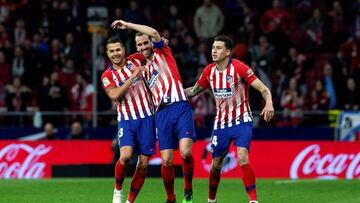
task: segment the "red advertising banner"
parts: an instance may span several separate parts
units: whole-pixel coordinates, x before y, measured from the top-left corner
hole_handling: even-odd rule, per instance
[[[260,178],[293,178],[291,179],[308,178],[337,179],[337,178],[356,179],[360,179],[360,143],[322,141],[324,142],[294,141],[254,141],[251,146],[250,153],[250,161],[256,173],[256,176]],[[211,164],[211,148],[209,143],[202,141],[194,144],[193,151],[195,162],[195,177],[208,177]],[[241,177],[241,169],[237,163],[236,154],[236,147],[232,145],[224,161],[222,172],[222,177]],[[175,164],[181,164],[181,160],[177,151],[175,158]],[[159,159],[158,157],[154,157],[153,160]]]
[[[253,141],[250,153],[250,160],[258,178],[290,178],[294,179],[307,178],[338,179],[336,178],[356,179],[360,179],[360,143],[340,142],[320,142],[286,141]],[[51,177],[51,166],[56,165],[102,164],[110,164],[112,160],[111,141],[42,141],[32,142],[0,141],[0,178],[44,178]],[[193,147],[193,153],[195,161],[195,177],[200,177],[204,178],[208,177],[211,164],[211,148],[209,143],[205,141],[197,141]],[[241,177],[241,169],[237,163],[236,148],[232,145],[229,152],[224,161],[222,172],[222,177]],[[152,157],[150,161],[151,165],[161,164],[161,160],[158,151],[157,155]],[[175,155],[175,159],[174,163],[180,165],[182,162],[178,150]]]
[[[51,177],[51,165],[67,165],[90,164],[106,164],[111,163],[112,159],[111,145],[111,141],[45,141],[27,142],[5,141],[0,141],[0,179],[5,178],[24,178],[28,179],[33,178],[44,178]]]

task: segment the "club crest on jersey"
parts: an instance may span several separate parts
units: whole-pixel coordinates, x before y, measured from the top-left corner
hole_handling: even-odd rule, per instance
[[[214,88],[214,94],[216,98],[229,98],[233,96],[233,93],[231,92],[231,88]]]
[[[233,81],[233,76],[232,75],[228,75],[227,77],[226,75],[226,80],[228,83],[232,83]]]

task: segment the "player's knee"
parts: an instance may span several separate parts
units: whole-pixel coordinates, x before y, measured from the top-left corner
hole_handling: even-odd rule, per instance
[[[172,166],[173,164],[173,160],[169,159],[163,159],[162,162],[163,160],[163,165],[166,167]]]
[[[139,162],[137,166],[137,169],[142,172],[146,172],[148,169],[148,163],[144,162]]]
[[[191,157],[192,156],[192,152],[191,148],[187,149],[180,150],[180,154],[182,159],[187,159]]]
[[[217,163],[213,163],[212,166],[212,171],[218,172],[221,171],[222,167],[222,165]]]
[[[126,154],[122,154],[124,155],[120,155],[120,162],[124,164],[128,164],[130,161],[132,157],[133,156]]]
[[[241,156],[238,156],[237,160],[239,165],[243,165],[249,163],[248,156],[244,155],[239,155]]]

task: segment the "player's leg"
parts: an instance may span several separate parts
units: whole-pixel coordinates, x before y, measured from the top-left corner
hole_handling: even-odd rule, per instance
[[[218,187],[221,177],[221,172],[223,160],[224,159],[221,155],[220,157],[213,158],[212,161],[209,179],[208,201],[210,203],[215,203],[216,201],[216,196]]]
[[[132,157],[133,151],[133,147],[135,146],[134,139],[134,134],[131,129],[132,129],[132,121],[121,121],[118,125],[118,140],[120,151],[120,156],[115,166],[115,186],[113,198],[113,203],[121,203],[122,201],[122,188],[124,180],[125,179],[128,166]]]
[[[209,180],[208,201],[209,203],[213,203],[216,202],[216,198],[217,190],[220,180],[221,176],[221,171],[224,157],[228,154],[229,147],[231,140],[229,134],[227,133],[227,129],[221,129],[219,130],[213,130],[211,139],[212,155],[212,162],[210,172]]]
[[[252,123],[250,122],[246,122],[248,123],[243,123],[236,127],[237,129],[236,135],[234,139],[234,142],[237,147],[237,159],[243,173],[243,178],[242,178],[245,189],[249,197],[250,201],[256,201],[257,199],[256,188],[256,180],[254,171],[251,166],[249,160],[249,152],[252,136]]]
[[[173,162],[173,157],[174,149],[177,149],[179,143],[177,138],[175,134],[174,116],[174,112],[171,111],[171,106],[166,106],[157,111],[156,118],[156,123],[159,146],[162,160],[162,165],[161,172],[164,185],[167,197],[167,202],[175,202],[174,185],[175,176]]]
[[[183,203],[191,203],[192,201],[193,192],[192,187],[193,174],[194,170],[194,160],[192,155],[192,151],[193,139],[189,138],[182,138],[179,143],[179,147],[181,156],[183,162],[182,166],[184,181],[184,198]]]
[[[184,179],[184,196],[183,203],[192,203],[192,184],[194,168],[194,161],[192,153],[192,146],[194,141],[196,137],[195,132],[195,128],[194,123],[193,114],[191,106],[188,102],[180,102],[176,104],[174,114],[177,113],[176,118],[176,126],[175,131],[179,140],[180,140],[179,144],[180,154],[183,162],[182,166]]]
[[[126,176],[127,169],[130,161],[132,157],[133,150],[132,146],[122,146],[120,150],[120,157],[115,166],[115,187],[113,197],[113,203],[121,203],[122,201],[122,188],[124,180]]]
[[[128,203],[134,202],[144,183],[147,174],[149,157],[156,153],[155,144],[156,139],[155,126],[155,122],[154,117],[150,117],[146,117],[137,121],[135,146],[134,151],[136,151],[139,155],[136,169],[132,179],[131,186],[128,197]]]
[[[138,158],[138,160],[135,172],[132,179],[130,191],[128,197],[128,202],[130,203],[134,202],[143,185],[144,184],[148,169],[148,166],[149,156],[143,155],[139,155]]]
[[[175,194],[174,191],[174,184],[175,176],[173,164],[173,157],[174,151],[175,150],[171,149],[160,150],[162,161],[162,165],[161,172],[165,189],[167,197],[166,203],[167,202],[175,202],[176,200]]]

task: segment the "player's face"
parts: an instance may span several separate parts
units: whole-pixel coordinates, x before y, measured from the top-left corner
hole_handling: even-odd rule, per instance
[[[226,59],[230,54],[230,50],[226,49],[225,44],[223,41],[214,41],[212,48],[212,58],[214,62],[220,62]]]
[[[111,44],[107,44],[107,53],[108,57],[113,64],[120,65],[124,59],[125,53],[125,49],[121,43],[109,43]]]
[[[147,58],[148,58],[152,57],[153,51],[152,43],[151,42],[149,36],[145,35],[140,35],[142,36],[136,36],[135,39],[137,51],[141,53],[141,54]]]

